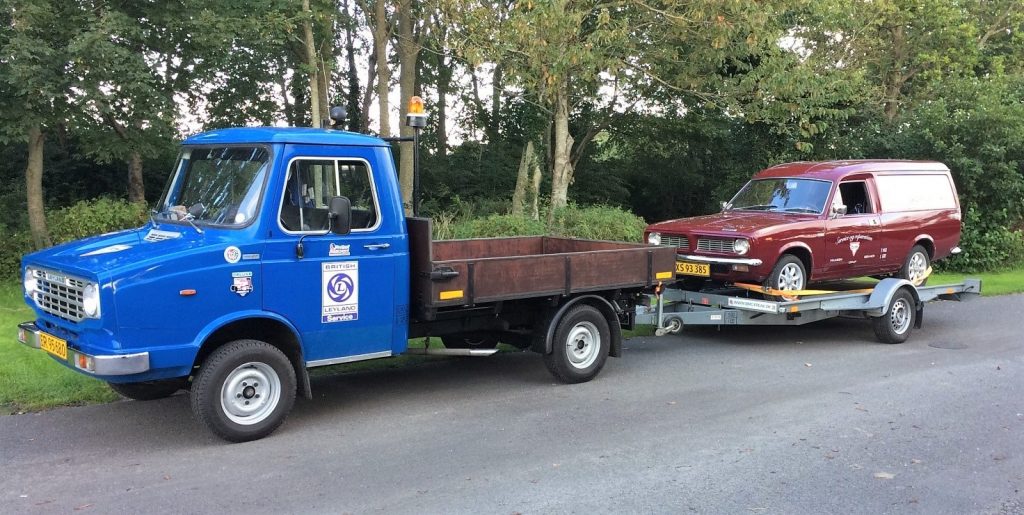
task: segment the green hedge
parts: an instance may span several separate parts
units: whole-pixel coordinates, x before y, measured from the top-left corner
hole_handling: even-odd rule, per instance
[[[962,234],[959,246],[964,250],[961,254],[939,262],[935,268],[942,271],[970,273],[1018,268],[1024,259],[1024,238],[1020,230],[1014,230],[1004,225],[1006,217],[1001,217],[1003,221],[984,219],[978,211],[972,208],[965,211]]]
[[[591,239],[636,242],[640,242],[646,224],[640,217],[616,207],[602,206],[582,207],[571,205],[555,212],[552,225],[522,215],[497,214],[479,218],[457,219],[453,216],[444,214],[434,217],[434,238],[439,239],[453,239],[545,235]]]
[[[53,243],[57,244],[105,233],[143,225],[147,219],[147,205],[139,203],[130,203],[124,200],[102,197],[94,199],[81,201],[67,207],[47,212],[47,225]],[[21,257],[32,251],[31,237],[27,230],[14,232],[0,231],[0,237],[4,242],[0,255],[0,277],[18,278]]]

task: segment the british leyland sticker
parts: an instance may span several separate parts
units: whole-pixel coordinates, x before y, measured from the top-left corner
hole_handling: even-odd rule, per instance
[[[322,323],[353,321],[358,319],[358,261],[347,261],[345,262],[328,262],[322,264]]]

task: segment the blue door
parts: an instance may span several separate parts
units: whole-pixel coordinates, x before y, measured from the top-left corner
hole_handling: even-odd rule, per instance
[[[375,162],[371,150],[358,147],[338,147],[314,145],[288,145],[280,162],[287,167],[287,174],[274,209],[266,209],[277,218],[271,226],[263,260],[265,280],[264,307],[289,319],[302,333],[306,363],[313,366],[389,356],[392,350],[395,302],[395,273],[404,242],[393,221],[383,220],[371,162]],[[327,210],[331,196],[348,196],[352,205],[352,232],[340,237],[330,232]]]

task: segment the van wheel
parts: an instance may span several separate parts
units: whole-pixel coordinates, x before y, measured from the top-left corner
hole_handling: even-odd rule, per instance
[[[917,286],[924,286],[927,282],[926,274],[930,264],[930,258],[928,253],[925,248],[920,245],[915,245],[911,250],[906,259],[903,266],[898,275],[899,278],[905,279],[913,283]]]
[[[777,290],[789,290],[793,291],[805,289],[807,282],[807,274],[803,262],[795,256],[788,254],[782,256],[777,262],[768,278],[765,282],[764,286]],[[782,296],[771,296],[776,300],[792,300],[784,295]]]
[[[901,288],[891,299],[885,315],[873,319],[874,331],[878,340],[884,343],[897,344],[905,342],[909,337],[915,322],[917,310],[914,298],[905,288]]]
[[[183,378],[178,378],[130,383],[108,383],[111,389],[120,395],[130,399],[142,401],[154,400],[167,397],[186,387],[187,383],[187,377]]]
[[[496,336],[486,333],[461,333],[459,334],[447,335],[440,337],[443,345],[449,349],[492,349],[496,347],[499,342]]]
[[[595,307],[583,304],[570,309],[558,322],[554,335],[552,352],[543,356],[546,367],[561,382],[573,384],[592,380],[600,371],[606,362],[611,343],[611,333],[606,319]]]
[[[191,389],[191,404],[194,416],[216,435],[231,442],[251,441],[267,436],[283,423],[294,403],[296,391],[296,373],[287,357],[278,349],[267,343],[255,340],[237,340],[215,350],[201,366]]]

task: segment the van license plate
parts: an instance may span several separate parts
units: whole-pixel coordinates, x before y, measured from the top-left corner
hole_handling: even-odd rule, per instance
[[[695,276],[706,277],[710,277],[710,266],[709,264],[685,262],[680,261],[676,263],[676,274]]]
[[[39,336],[40,340],[40,347],[47,352],[64,360],[67,360],[67,342],[64,340],[48,334],[46,333],[40,332]]]

